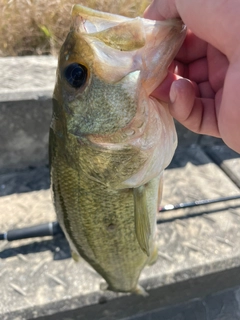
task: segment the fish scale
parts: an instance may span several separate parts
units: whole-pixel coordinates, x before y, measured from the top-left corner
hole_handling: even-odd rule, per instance
[[[166,104],[150,97],[151,93],[167,74],[167,69],[183,40],[186,32],[185,27],[179,19],[162,22],[147,20],[141,18],[131,19],[89,9],[76,4],[72,11],[73,21],[71,29],[59,55],[56,84],[53,97],[53,115],[50,130],[49,148],[50,152],[51,176],[54,204],[59,222],[70,244],[74,260],[80,254],[106,281],[109,289],[114,291],[139,293],[145,295],[145,291],[139,286],[138,282],[142,269],[156,260],[155,235],[156,219],[162,191],[162,172],[172,159],[177,142],[174,124]]]
[[[61,211],[61,219],[64,224],[66,233],[73,243],[74,250],[80,253],[86,260],[90,262],[99,273],[108,278],[110,284],[112,278],[122,283],[124,280],[129,287],[125,286],[128,291],[135,288],[141,269],[146,263],[145,254],[139,250],[139,245],[135,236],[133,195],[131,189],[123,190],[119,192],[113,191],[93,181],[84,180],[82,175],[78,175],[75,170],[70,169],[66,165],[58,163],[57,172],[52,172],[59,177],[53,180],[58,180],[56,187],[54,188],[59,189],[58,194],[59,199],[55,199],[55,203],[60,203],[60,207],[57,212]],[[67,216],[67,210],[71,211],[73,219],[69,220]],[[74,189],[80,182],[80,187],[76,193]],[[104,215],[99,215],[99,208],[104,211]],[[123,213],[129,212],[127,219]],[[115,226],[113,231],[108,225]],[[142,259],[142,265],[138,263]],[[124,239],[124,241],[119,241],[119,239]]]

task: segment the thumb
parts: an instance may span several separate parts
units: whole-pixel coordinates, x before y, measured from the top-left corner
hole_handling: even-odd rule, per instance
[[[190,80],[183,78],[173,81],[173,82],[170,88],[169,97],[170,97],[169,110],[173,117],[183,124],[188,120],[191,113],[195,98],[195,91],[193,83]]]
[[[215,107],[215,103],[214,99],[197,98],[195,94],[196,90],[195,89],[196,84],[187,79],[183,78],[173,82],[170,89],[170,97],[169,110],[173,117],[190,130],[197,133],[202,134],[206,134],[214,136],[219,137],[219,133],[216,116]]]
[[[175,1],[176,0],[167,0],[169,1],[163,0],[154,0],[147,8],[144,13],[144,18],[155,20],[165,20],[171,18],[179,17],[179,15],[176,8]]]

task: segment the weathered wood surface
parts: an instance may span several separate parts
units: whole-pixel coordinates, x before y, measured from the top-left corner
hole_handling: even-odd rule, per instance
[[[158,215],[157,239],[159,254],[159,259],[154,266],[145,268],[140,281],[150,294],[144,301],[142,297],[130,296],[126,297],[122,294],[99,291],[99,285],[103,281],[90,266],[82,260],[78,265],[71,260],[68,245],[63,237],[16,241],[11,243],[2,242],[0,250],[0,272],[1,290],[0,308],[3,319],[27,319],[76,308],[82,308],[78,319],[120,319],[177,303],[221,290],[236,285],[240,285],[240,277],[229,277],[229,273],[240,266],[240,200],[162,213]],[[218,152],[215,146],[209,147],[206,154],[203,147],[195,145],[178,149],[171,165],[165,173],[164,191],[162,204],[185,202],[207,198],[215,198],[239,193],[239,188],[219,166],[210,159],[212,153],[229,167],[237,177],[239,173],[240,157],[230,152],[228,157],[226,151]],[[0,176],[0,187],[3,195],[0,199],[0,230],[4,231],[17,227],[22,227],[56,220],[51,201],[47,168],[41,168],[18,173]],[[216,277],[215,286],[208,287],[208,280],[199,292],[188,285],[185,294],[180,294],[181,283],[188,283],[203,276],[218,274],[225,271],[225,277]],[[166,297],[159,302],[158,296],[165,287]],[[174,294],[166,288],[172,284],[178,294]],[[126,305],[123,311],[122,304]]]

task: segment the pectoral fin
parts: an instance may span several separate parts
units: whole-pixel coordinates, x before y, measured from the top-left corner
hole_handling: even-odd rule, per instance
[[[141,186],[133,189],[134,201],[135,227],[136,236],[141,249],[148,255],[146,256],[150,256],[149,240],[151,233],[150,223],[148,214],[147,205],[146,192],[146,188],[145,186]]]

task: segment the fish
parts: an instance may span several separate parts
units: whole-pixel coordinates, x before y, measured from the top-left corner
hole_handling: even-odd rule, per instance
[[[105,279],[108,290],[146,295],[146,291],[139,285],[139,277],[144,267],[155,262],[157,258],[157,249],[155,244],[156,228],[156,217],[161,199],[163,171],[170,163],[177,145],[177,138],[174,123],[166,104],[152,97],[151,94],[167,75],[168,68],[184,40],[186,29],[181,19],[161,21],[148,20],[140,17],[130,18],[95,10],[79,5],[74,5],[72,9],[72,25],[59,54],[55,88],[53,95],[53,108],[49,139],[49,148],[53,202],[58,220],[69,243],[74,260],[84,259]]]

